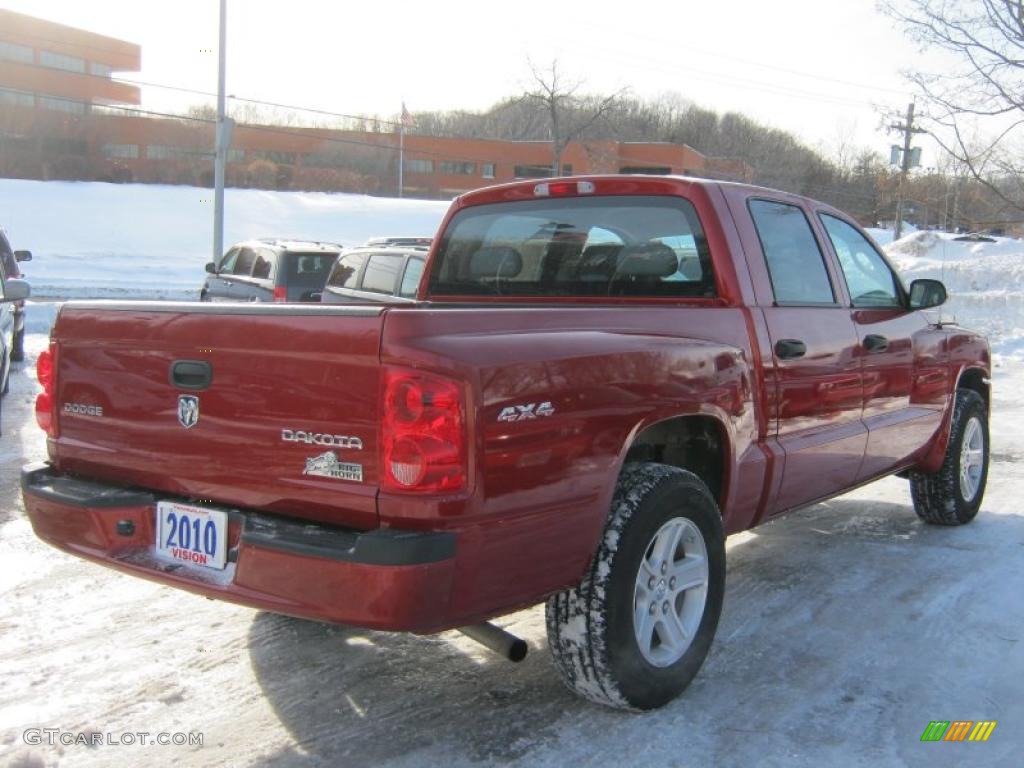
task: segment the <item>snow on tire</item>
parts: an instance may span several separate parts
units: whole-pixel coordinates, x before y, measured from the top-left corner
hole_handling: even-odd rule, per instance
[[[909,478],[915,512],[925,522],[937,525],[963,525],[974,519],[981,505],[987,479],[989,460],[989,440],[987,410],[983,400],[977,392],[960,388],[956,393],[949,440],[943,465],[934,473],[912,472]]]
[[[708,653],[721,612],[725,577],[724,533],[718,507],[703,481],[688,471],[658,463],[633,463],[625,465],[614,493],[610,515],[596,553],[580,585],[551,597],[546,606],[547,633],[552,656],[565,684],[576,693],[597,703],[620,709],[646,710],[660,707],[679,695],[696,675]]]

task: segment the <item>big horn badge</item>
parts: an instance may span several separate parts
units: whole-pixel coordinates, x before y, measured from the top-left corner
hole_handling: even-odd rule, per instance
[[[178,418],[179,422],[184,428],[188,429],[196,425],[199,419],[199,397],[192,395],[180,395],[178,399]]]

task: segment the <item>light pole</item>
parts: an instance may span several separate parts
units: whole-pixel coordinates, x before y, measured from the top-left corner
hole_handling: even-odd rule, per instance
[[[213,262],[217,265],[223,252],[224,187],[227,150],[230,142],[230,125],[225,116],[226,30],[226,0],[220,0],[219,29],[219,53],[218,74],[217,117],[215,137],[215,173]]]

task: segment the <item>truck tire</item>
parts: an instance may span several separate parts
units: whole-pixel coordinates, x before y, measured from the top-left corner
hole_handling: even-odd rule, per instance
[[[987,410],[981,397],[976,391],[961,389],[956,391],[949,441],[942,466],[935,473],[912,472],[909,477],[915,513],[926,523],[937,525],[963,525],[974,519],[981,505],[987,479],[989,460],[989,440]]]
[[[24,341],[25,331],[23,326],[20,330],[15,333],[13,337],[12,348],[10,358],[11,362],[22,362],[24,359]]]
[[[725,577],[724,533],[717,505],[704,483],[691,472],[658,463],[630,463],[623,468],[613,497],[611,512],[596,553],[580,585],[550,597],[545,610],[549,644],[555,664],[569,689],[596,703],[620,709],[645,710],[661,707],[679,695],[697,674],[709,650],[721,614]]]

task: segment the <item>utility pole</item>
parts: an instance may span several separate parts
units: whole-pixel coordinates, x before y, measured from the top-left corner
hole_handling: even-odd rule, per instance
[[[914,134],[927,133],[924,129],[915,128],[913,124],[914,118],[915,105],[912,101],[908,106],[905,124],[891,124],[889,128],[903,133],[904,141],[902,151],[901,172],[897,194],[896,220],[894,234],[894,240],[899,240],[902,234],[903,202],[904,187],[909,170],[912,165],[912,160],[915,159],[911,149],[911,141]]]
[[[223,253],[224,188],[226,159],[230,138],[230,123],[225,119],[226,25],[226,0],[220,0],[218,85],[217,102],[217,117],[215,139],[215,179],[213,264],[218,264]]]
[[[403,198],[404,180],[404,142],[405,130],[404,117],[400,126],[400,150],[398,168],[398,197]]]

